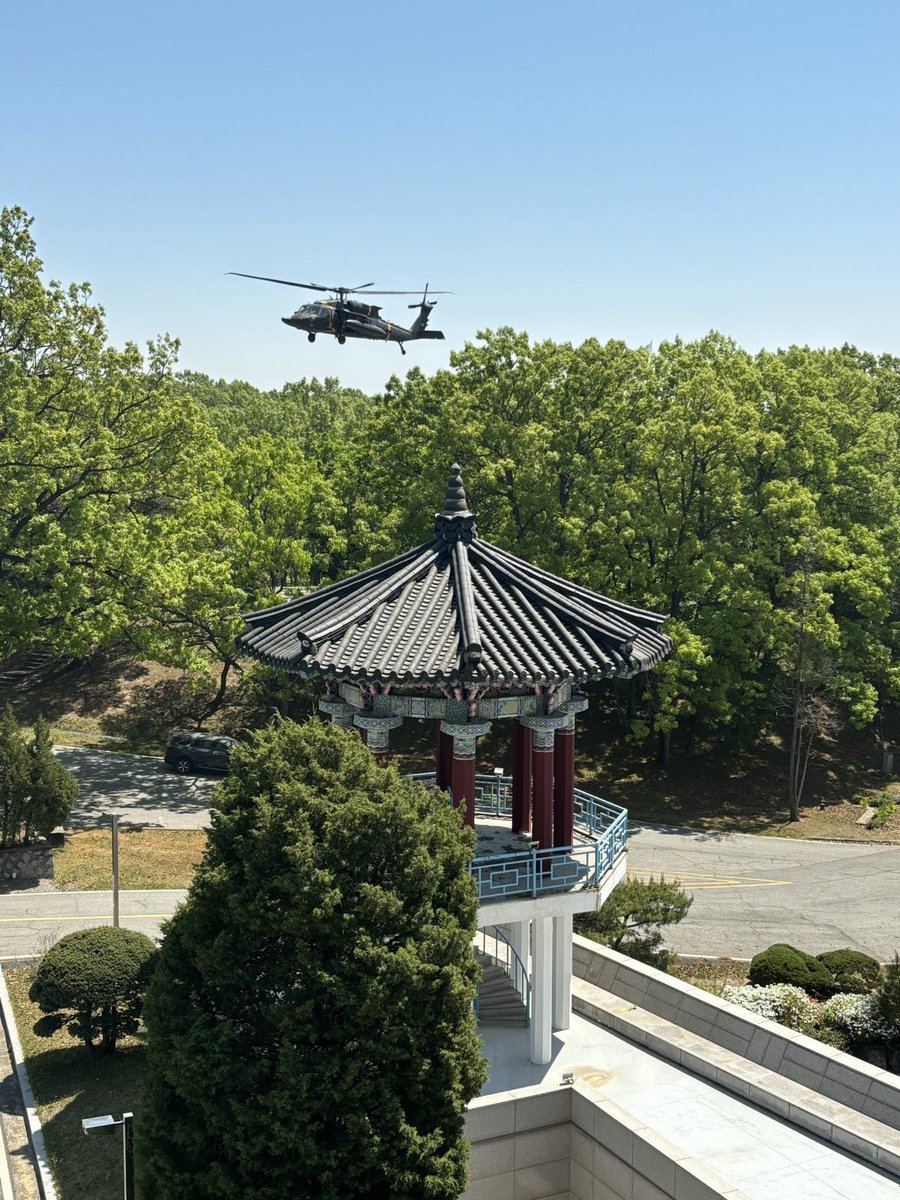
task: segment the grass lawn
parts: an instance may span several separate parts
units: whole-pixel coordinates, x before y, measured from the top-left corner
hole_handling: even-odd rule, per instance
[[[41,1013],[28,999],[32,968],[6,970],[6,978],[16,1017],[18,1029],[57,1187],[61,1200],[122,1200],[122,1164],[121,1137],[86,1138],[81,1129],[82,1118],[110,1113],[117,1117],[124,1111],[139,1113],[143,1085],[144,1051],[140,1039],[125,1039],[115,1056],[92,1058],[82,1043],[75,1042],[64,1030],[49,1038],[37,1037],[32,1028]]]
[[[119,831],[119,880],[121,889],[186,888],[190,883],[194,869],[206,846],[206,833],[202,830],[175,830],[144,829]],[[112,887],[112,856],[110,831],[105,829],[77,832],[67,839],[67,845],[54,853],[54,873],[57,886],[67,890],[104,890]]]

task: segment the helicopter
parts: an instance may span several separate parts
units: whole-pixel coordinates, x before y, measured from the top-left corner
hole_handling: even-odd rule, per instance
[[[280,318],[287,325],[307,333],[308,341],[313,343],[319,333],[334,335],[341,346],[350,338],[390,341],[398,343],[402,354],[406,353],[404,342],[425,339],[445,339],[442,331],[426,329],[435,301],[428,301],[429,287],[427,283],[420,302],[407,305],[410,309],[419,308],[419,314],[409,329],[380,317],[380,307],[355,299],[354,296],[415,295],[419,293],[408,291],[372,291],[374,281],[355,287],[333,286],[284,280],[236,272],[227,274],[322,292],[329,292],[333,295],[303,305],[289,317]],[[431,291],[431,295],[443,295],[452,293]]]

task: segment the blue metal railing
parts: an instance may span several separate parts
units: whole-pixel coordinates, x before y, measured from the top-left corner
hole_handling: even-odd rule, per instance
[[[476,879],[479,901],[489,901],[590,887],[598,884],[625,848],[627,837],[627,810],[577,788],[574,791],[573,822],[575,830],[582,840],[572,845],[545,849],[533,848],[506,854],[476,856],[468,867]],[[510,776],[478,774],[475,780],[475,809],[478,814],[499,818],[512,813],[512,780]],[[427,787],[436,787],[436,776],[432,771],[411,776]]]

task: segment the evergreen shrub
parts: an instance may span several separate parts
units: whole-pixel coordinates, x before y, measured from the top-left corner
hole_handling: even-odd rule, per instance
[[[830,971],[839,990],[848,992],[859,993],[870,991],[877,987],[881,979],[882,972],[880,963],[874,958],[864,953],[848,948],[844,948],[823,953],[815,957]]]
[[[466,1106],[479,1091],[486,1075],[472,1004],[480,971],[471,952],[478,907],[474,881],[467,868],[476,840],[444,797],[376,762],[354,734],[313,721],[301,725],[282,720],[232,752],[230,775],[219,785],[207,850],[185,901],[169,924],[146,1005],[147,1081],[135,1147],[143,1196],[157,1200],[278,1200],[288,1197],[346,1200],[453,1200],[466,1189],[468,1148],[464,1128]]]
[[[813,956],[786,944],[774,944],[752,958],[748,973],[748,979],[752,984],[763,985],[778,983],[790,984],[815,994],[831,994],[834,989],[834,978],[826,965]]]
[[[895,952],[893,961],[885,966],[881,981],[875,994],[875,1001],[880,1018],[891,1031],[891,1041],[900,1038],[900,956]]]
[[[50,1036],[65,1026],[71,1036],[82,1040],[90,1051],[113,1055],[119,1037],[137,1033],[144,995],[158,952],[155,943],[144,934],[127,929],[103,926],[73,932],[57,941],[40,959],[30,990],[30,997],[47,1016],[36,1023],[35,1032],[42,1036]]]

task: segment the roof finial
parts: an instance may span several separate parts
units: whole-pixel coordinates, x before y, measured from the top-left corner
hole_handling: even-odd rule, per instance
[[[475,536],[475,516],[469,509],[459,463],[454,462],[451,467],[445,495],[443,510],[435,515],[435,534],[438,539],[449,542],[461,540],[467,543]]]
[[[462,477],[460,464],[454,462],[451,467],[445,496],[443,512],[446,515],[452,515],[468,513],[468,505]]]

